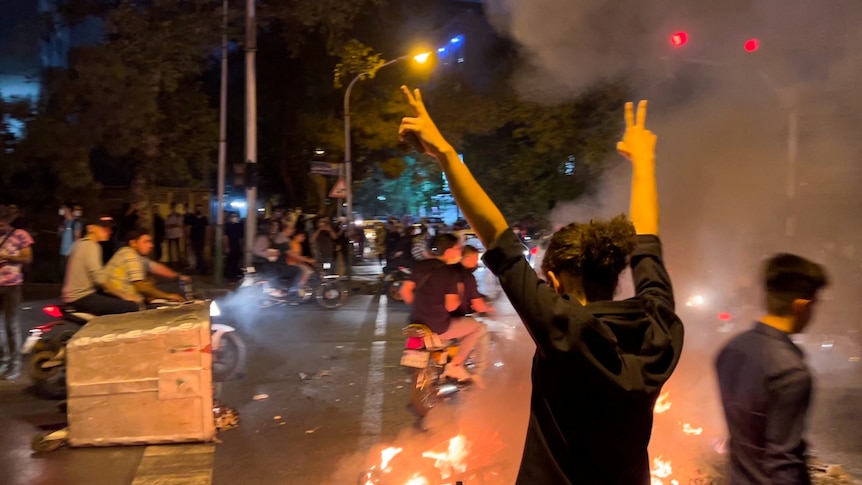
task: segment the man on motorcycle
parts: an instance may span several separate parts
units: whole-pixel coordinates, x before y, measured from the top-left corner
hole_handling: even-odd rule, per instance
[[[311,265],[316,264],[316,260],[303,255],[302,250],[302,245],[306,238],[305,232],[298,232],[293,235],[286,254],[287,264],[299,268],[301,275],[298,285],[299,291],[304,291],[305,284],[314,272],[314,270]]]
[[[443,340],[459,339],[461,343],[458,352],[446,366],[442,375],[462,381],[471,379],[471,375],[463,366],[465,360],[486,332],[484,325],[471,318],[462,316],[453,316],[451,312],[455,312],[461,308],[462,300],[459,291],[462,285],[460,274],[450,266],[461,260],[461,249],[458,238],[451,234],[442,234],[436,237],[436,256],[417,263],[409,280],[405,281],[401,289],[401,294],[407,304],[412,305],[410,321],[426,326]]]
[[[128,246],[122,248],[115,253],[105,268],[106,277],[105,288],[106,292],[139,306],[154,299],[164,299],[177,302],[186,301],[182,295],[160,291],[147,277],[148,273],[171,279],[189,281],[188,277],[179,274],[167,266],[147,258],[153,247],[153,241],[151,235],[146,231],[138,229],[133,229],[127,232]]]
[[[106,274],[102,263],[103,259],[101,243],[109,240],[111,236],[113,220],[109,217],[101,217],[94,222],[86,225],[86,235],[74,242],[68,258],[64,281],[61,292],[61,298],[64,303],[72,306],[77,311],[97,315],[117,314],[137,311],[140,307],[132,302],[126,301],[103,292],[106,281]]]

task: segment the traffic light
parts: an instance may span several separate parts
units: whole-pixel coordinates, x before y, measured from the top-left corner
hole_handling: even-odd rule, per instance
[[[760,42],[757,38],[752,38],[745,41],[743,47],[746,52],[754,52],[758,50],[760,46]]]
[[[671,35],[671,42],[673,46],[679,47],[687,43],[688,37],[687,33],[683,31],[679,31]]]

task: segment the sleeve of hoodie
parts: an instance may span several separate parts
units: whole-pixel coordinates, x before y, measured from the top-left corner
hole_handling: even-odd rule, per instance
[[[483,258],[486,266],[498,276],[501,286],[529,332],[541,353],[549,359],[567,359],[577,354],[609,379],[624,387],[629,387],[640,380],[637,368],[628,365],[620,356],[615,335],[577,301],[559,295],[537,276],[524,257],[522,244],[512,230],[506,230],[488,249]]]
[[[661,243],[658,237],[653,235],[639,235],[637,247],[631,256],[630,261],[636,296],[641,301],[650,323],[644,336],[644,343],[639,357],[643,370],[645,384],[660,386],[670,375],[678,362],[682,349],[684,332],[682,323],[676,314],[671,281],[663,262]]]

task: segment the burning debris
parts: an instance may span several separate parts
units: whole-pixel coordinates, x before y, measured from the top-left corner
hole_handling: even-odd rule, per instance
[[[435,460],[435,468],[439,469],[442,478],[446,479],[450,477],[453,471],[460,473],[465,473],[467,466],[466,462],[468,450],[468,443],[463,435],[458,435],[449,440],[447,451],[442,453],[427,451],[422,454],[422,458],[431,458]]]
[[[669,400],[669,391],[668,391],[661,394],[657,400],[654,406],[654,413],[659,414],[663,413],[670,409],[671,403]]]

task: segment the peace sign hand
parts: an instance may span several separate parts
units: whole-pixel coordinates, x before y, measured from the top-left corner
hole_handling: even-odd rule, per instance
[[[399,139],[405,142],[405,138],[411,133],[416,135],[421,143],[423,148],[431,155],[439,159],[442,153],[452,149],[432,120],[423,102],[420,90],[416,89],[412,92],[405,86],[400,87],[410,105],[416,114],[416,117],[404,117],[399,128]]]
[[[637,116],[636,120],[633,108],[633,103],[627,102],[625,106],[625,113],[626,129],[622,139],[617,145],[617,149],[620,154],[634,163],[642,161],[653,161],[657,139],[657,136],[644,127],[647,114],[647,101],[643,100],[638,103]]]

